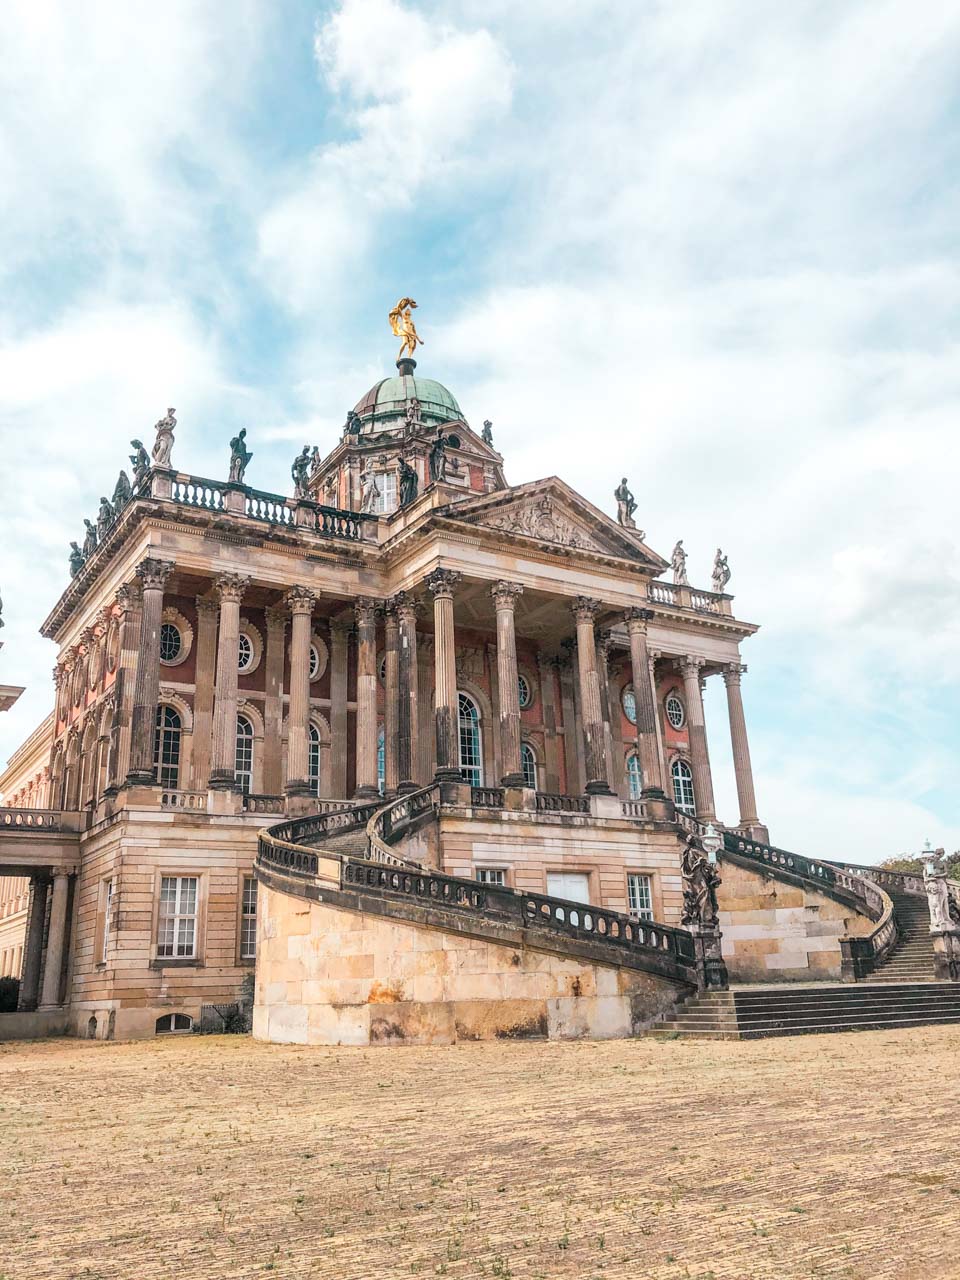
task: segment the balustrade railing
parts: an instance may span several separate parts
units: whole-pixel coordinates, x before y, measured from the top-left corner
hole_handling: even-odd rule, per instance
[[[172,483],[172,499],[182,505],[217,511],[223,510],[225,505],[224,485],[210,480],[180,474]]]
[[[248,793],[243,795],[243,806],[245,811],[257,814],[284,814],[284,797],[279,795],[253,794]]]
[[[679,605],[679,587],[664,582],[650,581],[648,595],[650,600],[656,603],[671,605]]]
[[[621,802],[621,810],[624,817],[639,819],[647,816],[645,802],[638,799],[632,799]]]
[[[391,845],[415,828],[420,826],[429,815],[435,819],[440,796],[439,786],[430,784],[424,788],[401,797],[380,808],[367,824],[368,858],[376,862],[404,867],[419,866],[416,862],[400,858],[392,852]]]
[[[291,525],[294,521],[294,512],[283,496],[252,490],[247,493],[245,500],[245,512],[248,517],[273,524]]]
[[[505,796],[503,788],[479,787],[471,787],[471,807],[478,808],[499,809],[503,808]]]
[[[316,532],[324,536],[340,538],[352,541],[363,541],[364,524],[371,519],[376,520],[376,517],[319,505],[316,509]]]
[[[895,892],[911,895],[920,895],[926,893],[923,876],[919,874],[899,872],[877,867],[846,863],[827,859],[823,861],[839,870],[860,876],[886,889],[891,889]]]
[[[160,794],[160,808],[189,810],[196,811],[207,811],[207,791],[169,790],[163,789]]]
[[[590,808],[589,797],[583,796],[536,792],[536,808],[538,812],[553,813],[566,813],[589,814]]]
[[[700,592],[691,591],[691,607],[698,611],[714,613],[719,613],[721,612],[719,599],[711,595]]]
[[[64,815],[62,811],[45,809],[33,809],[18,807],[0,808],[0,829],[28,832],[58,832],[64,829]]]

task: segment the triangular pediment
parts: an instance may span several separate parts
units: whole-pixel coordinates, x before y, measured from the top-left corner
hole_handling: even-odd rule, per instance
[[[437,511],[436,515],[476,528],[490,529],[500,535],[592,554],[630,560],[648,567],[658,573],[666,566],[666,562],[643,543],[641,531],[625,529],[556,477],[550,478],[451,504]]]

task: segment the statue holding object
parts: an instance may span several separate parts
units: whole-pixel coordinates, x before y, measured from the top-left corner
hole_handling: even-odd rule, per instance
[[[84,523],[86,530],[83,546],[83,557],[86,562],[96,551],[98,543],[98,536],[96,526],[89,520],[85,518]]]
[[[492,447],[493,446],[492,427],[492,420],[484,420],[481,434],[481,438],[484,443]]]
[[[405,357],[412,360],[415,355],[417,345],[423,345],[423,341],[417,333],[415,324],[412,318],[412,309],[418,308],[415,300],[406,297],[400,299],[396,305],[389,313],[389,320],[394,336],[398,336],[403,339],[398,357],[398,365]]]
[[[130,481],[125,471],[121,470],[113,493],[112,504],[117,516],[133,497]]]
[[[230,442],[231,451],[229,469],[228,483],[237,484],[242,484],[246,469],[253,455],[251,451],[247,450],[245,442],[246,430],[244,427]]]
[[[713,591],[718,594],[724,593],[731,577],[731,573],[728,564],[727,557],[723,555],[721,549],[717,548],[712,574]]]
[[[69,565],[72,579],[77,576],[85,563],[84,555],[76,541],[71,541],[70,545],[71,549],[69,559]]]
[[[151,455],[154,466],[165,469],[170,469],[172,449],[174,442],[174,430],[176,426],[175,408],[168,408],[166,416],[156,424],[156,438]]]
[[[291,474],[294,484],[294,498],[299,499],[306,498],[308,491],[308,478],[310,466],[310,450],[308,445],[304,445],[301,453],[296,456],[291,466]]]
[[[673,580],[675,585],[689,585],[686,568],[687,555],[683,547],[682,538],[676,544],[671,555],[671,565],[673,572]]]
[[[401,456],[399,463],[399,504],[402,509],[416,500],[418,494],[419,478],[415,469],[409,465],[405,458]]]
[[[100,506],[96,522],[98,542],[102,542],[115,519],[115,513],[111,504],[104,495],[100,500]]]
[[[430,479],[432,483],[442,482],[446,480],[447,463],[446,452],[446,445],[442,427],[437,427],[437,437],[430,450],[429,457],[429,469]]]
[[[139,488],[150,469],[150,458],[141,441],[135,439],[130,442],[136,453],[129,456],[133,471],[133,480],[134,486]]]
[[[374,513],[377,499],[381,492],[373,468],[373,460],[368,460],[365,470],[361,474],[360,478],[361,492],[361,512]]]
[[[627,528],[635,529],[636,525],[633,515],[637,508],[637,504],[632,493],[628,487],[627,478],[623,477],[619,486],[615,489],[614,494],[617,504],[617,520],[620,525]]]
[[[697,835],[689,835],[681,859],[681,868],[683,888],[683,905],[681,924],[686,927],[694,925],[704,929],[717,929],[719,922],[719,913],[717,889],[722,880],[715,867],[709,862],[703,843]]]

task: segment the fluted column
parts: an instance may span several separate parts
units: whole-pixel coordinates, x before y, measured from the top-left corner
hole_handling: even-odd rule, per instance
[[[240,604],[250,578],[233,573],[223,575],[214,582],[220,602],[220,614],[212,748],[209,787],[215,790],[236,790],[236,744],[239,660]]]
[[[48,886],[47,881],[35,876],[30,879],[30,891],[27,923],[18,1006],[19,1010],[28,1011],[36,1010],[39,1000],[44,929]]]
[[[40,1008],[50,1008],[59,1006],[62,969],[67,932],[67,907],[70,876],[65,873],[58,872],[54,874],[50,916],[40,1002]]]
[[[524,783],[521,759],[521,743],[518,668],[516,648],[515,621],[516,602],[523,589],[520,584],[500,580],[490,590],[496,609],[497,645],[497,666],[501,746],[503,775],[500,783],[505,787],[522,787]]]
[[[356,602],[355,609],[358,644],[357,676],[356,779],[356,797],[363,799],[374,798],[378,793],[377,779],[376,628],[377,605],[375,601],[361,597]]]
[[[459,716],[456,666],[453,590],[462,576],[457,572],[438,568],[427,577],[426,583],[434,598],[436,777],[438,781],[459,781],[461,776],[459,766]]]
[[[753,828],[759,824],[751,762],[741,690],[741,676],[748,669],[744,664],[732,663],[725,667],[722,673],[726,689],[730,730],[741,826],[745,828]]]
[[[596,636],[596,659],[603,731],[605,764],[607,781],[615,795],[618,790],[617,771],[614,750],[612,701],[610,695],[610,651],[612,640],[611,630],[603,629]]]
[[[114,691],[114,711],[111,725],[110,764],[107,792],[115,795],[129,772],[133,710],[135,701],[136,679],[141,623],[139,587],[124,585],[117,590],[117,603],[119,610],[119,646]]]
[[[396,603],[390,600],[385,609],[384,744],[385,793],[396,794],[398,783],[398,748],[399,708],[398,666],[399,660],[399,621]]]
[[[700,673],[705,661],[701,658],[689,655],[680,661],[683,678],[695,797],[696,816],[703,821],[716,821],[715,805],[706,734],[704,712],[700,682]]]
[[[600,607],[599,602],[585,597],[577,597],[572,607],[576,623],[578,670],[584,736],[587,794],[608,795],[612,794],[606,775],[606,760],[594,628],[595,619]]]
[[[347,617],[341,616],[330,620],[330,677],[331,773],[331,796],[339,799],[347,797],[348,725],[348,646],[352,626]]]
[[[191,764],[192,784],[198,790],[205,789],[210,775],[214,709],[214,692],[217,650],[217,632],[218,602],[212,599],[198,596],[196,603],[198,621],[197,632],[193,729],[193,751]]]
[[[291,615],[291,668],[288,719],[287,770],[286,793],[291,796],[310,795],[308,751],[308,735],[310,692],[309,674],[311,629],[315,595],[311,590],[297,585],[287,593],[286,599]]]
[[[269,795],[279,795],[282,788],[282,749],[283,693],[285,662],[285,641],[288,616],[284,608],[270,607],[265,610],[267,630],[265,677],[263,770],[263,792]]]
[[[556,660],[539,650],[537,656],[541,704],[543,709],[545,769],[544,791],[555,793],[560,792],[559,751],[559,741],[557,717],[555,681]]]
[[[416,604],[408,595],[401,593],[394,600],[399,629],[398,640],[397,669],[398,696],[397,705],[397,790],[402,793],[414,790],[417,786],[417,744],[419,689],[419,673],[416,625]]]
[[[632,678],[636,710],[636,732],[637,754],[640,765],[642,782],[642,798],[663,801],[667,799],[664,788],[661,755],[657,734],[656,707],[651,674],[651,661],[647,644],[647,625],[654,615],[652,609],[636,608],[627,611],[625,618],[630,646]]]
[[[160,629],[162,617],[164,586],[174,566],[171,562],[148,557],[137,566],[136,575],[140,580],[142,592],[141,625],[131,729],[130,766],[127,781],[134,785],[151,785],[155,780],[154,751],[160,676]]]

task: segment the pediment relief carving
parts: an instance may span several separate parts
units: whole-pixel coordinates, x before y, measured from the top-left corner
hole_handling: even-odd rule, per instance
[[[484,526],[576,549],[604,552],[610,549],[601,545],[578,524],[548,495],[515,504],[480,522]]]

